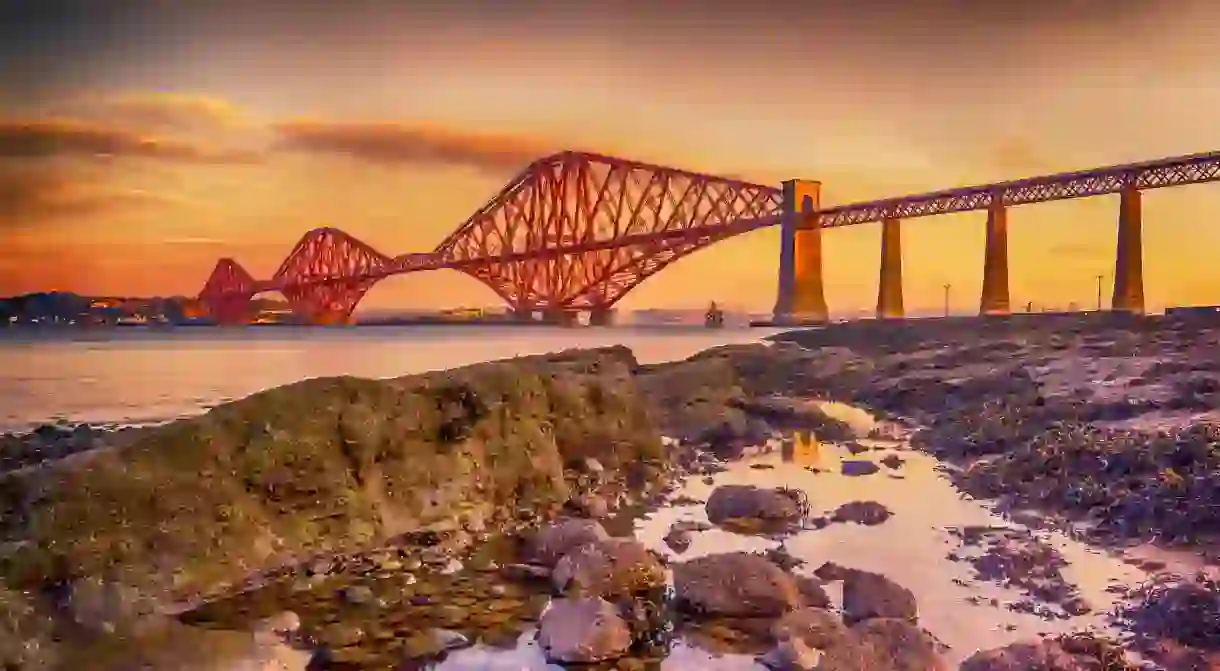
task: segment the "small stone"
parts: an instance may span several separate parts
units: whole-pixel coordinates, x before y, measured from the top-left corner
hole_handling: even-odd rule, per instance
[[[758,660],[761,664],[774,671],[814,671],[819,668],[823,656],[823,652],[812,647],[801,638],[795,637],[784,639],[778,642],[775,648]]]
[[[266,634],[285,635],[295,633],[301,628],[301,619],[294,611],[284,611],[275,615],[259,620],[252,628],[256,634],[268,633]]]
[[[528,580],[549,581],[551,576],[551,571],[548,567],[532,564],[509,564],[503,568],[503,574],[510,579],[524,581]]]
[[[670,549],[679,554],[686,551],[691,544],[692,540],[690,532],[679,529],[671,529],[666,535],[663,540]]]
[[[407,657],[412,659],[433,657],[445,652],[470,646],[469,640],[461,633],[445,629],[436,628],[423,631],[409,637],[405,642],[403,648],[404,653]]]
[[[341,596],[344,601],[350,604],[357,605],[367,604],[373,601],[374,597],[372,590],[368,586],[362,585],[347,586],[341,590]]]
[[[840,469],[842,475],[849,477],[867,476],[879,472],[880,468],[877,464],[867,460],[843,460]]]
[[[378,567],[381,571],[390,572],[395,572],[401,570],[403,567],[403,563],[396,558],[386,558],[378,561]]]
[[[319,633],[319,639],[329,647],[334,648],[341,648],[353,645],[365,639],[365,631],[358,625],[351,623],[336,623],[328,626]]]

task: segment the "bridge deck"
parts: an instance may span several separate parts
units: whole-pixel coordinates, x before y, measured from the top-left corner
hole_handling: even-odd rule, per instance
[[[988,209],[998,195],[1005,205],[1018,205],[1095,196],[1120,192],[1125,188],[1150,189],[1220,180],[1220,152],[1210,152],[1123,165],[1054,174],[844,205],[818,211],[818,223],[823,229],[881,221],[887,218],[914,218],[968,211]],[[810,228],[812,223],[803,223],[801,228]]]

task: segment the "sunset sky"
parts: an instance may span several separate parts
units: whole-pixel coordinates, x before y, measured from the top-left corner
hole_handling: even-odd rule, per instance
[[[1081,168],[1220,149],[1220,4],[1212,0],[1083,0],[714,2],[709,0],[467,1],[30,0],[0,4],[0,295],[43,289],[127,295],[197,294],[217,257],[233,256],[257,277],[268,277],[306,229],[338,226],[389,255],[429,250],[534,158],[562,149],[582,149],[770,183],[794,177],[822,180],[824,205]],[[1117,196],[1018,208],[1009,215],[1012,304],[1093,305],[1097,275],[1112,273]],[[1146,296],[1150,306],[1220,302],[1220,183],[1148,192],[1144,202]],[[667,268],[627,297],[623,306],[702,306],[712,299],[737,307],[768,310],[773,303],[779,237],[770,229],[729,240]],[[983,212],[906,221],[903,238],[907,310],[939,308],[947,282],[955,309],[977,309],[982,267]],[[837,313],[869,309],[875,303],[880,226],[866,225],[825,233],[826,298]],[[453,271],[390,278],[372,289],[362,306],[426,308],[495,303],[495,295],[475,280]]]

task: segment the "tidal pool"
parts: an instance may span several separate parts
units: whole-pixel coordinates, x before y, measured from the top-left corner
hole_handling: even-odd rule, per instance
[[[857,440],[853,451],[842,445],[816,442],[805,435],[773,441],[749,458],[732,464],[706,481],[703,476],[690,477],[670,498],[703,502],[718,485],[737,484],[800,489],[808,496],[812,516],[828,515],[845,502],[874,501],[887,507],[894,515],[875,527],[839,521],[819,529],[811,528],[780,538],[745,535],[717,528],[692,534],[690,547],[678,554],[662,541],[675,521],[708,522],[703,503],[666,504],[636,522],[634,537],[676,562],[716,553],[781,549],[806,563],[793,571],[807,575],[826,562],[882,574],[913,591],[918,601],[920,624],[946,646],[945,658],[954,665],[978,650],[1057,633],[1088,631],[1117,636],[1107,617],[1121,600],[1119,587],[1135,588],[1147,575],[1115,554],[1097,550],[1056,531],[1030,529],[992,512],[985,504],[962,496],[952,485],[936,458],[910,449],[904,440]],[[989,529],[998,534],[1017,537],[1016,547],[1052,548],[1063,560],[1058,576],[1090,610],[1076,615],[1023,593],[1019,586],[978,579],[969,561],[987,547],[963,542],[961,529]],[[480,646],[455,652],[433,668],[439,671],[473,671],[477,669],[552,669],[532,642],[532,632],[525,632],[514,650],[496,651]],[[762,669],[752,655],[712,654],[680,638],[659,667],[667,671],[732,670]],[[878,462],[891,454],[904,460],[898,468],[883,466],[874,474],[852,477],[840,473],[845,459]],[[841,410],[860,432],[872,426],[855,409]],[[833,602],[842,606],[838,582],[826,585]]]

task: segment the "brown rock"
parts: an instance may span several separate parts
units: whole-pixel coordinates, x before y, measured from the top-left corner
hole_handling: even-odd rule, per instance
[[[959,671],[1094,671],[1098,668],[1095,659],[1091,665],[1085,659],[1079,658],[1066,651],[1058,642],[1050,640],[1035,642],[1022,642],[995,649],[977,652],[965,660],[959,667]]]
[[[917,618],[917,602],[912,592],[882,575],[858,570],[851,570],[844,579],[843,592],[843,607],[845,621],[853,624],[864,620],[876,618],[889,618],[915,622]]]
[[[948,666],[938,652],[936,642],[932,637],[917,626],[905,620],[887,619],[872,619],[859,623],[850,630],[865,646],[870,648],[877,657],[883,668],[894,671],[947,671]]]
[[[872,526],[882,524],[890,518],[893,513],[883,505],[874,501],[852,501],[839,506],[833,514],[831,519],[836,522],[853,522],[861,525]]]
[[[610,539],[586,544],[567,554],[558,562],[552,575],[552,585],[560,593],[590,597],[595,596],[610,598],[627,596],[665,585],[666,579],[665,570],[655,555],[639,542],[628,539]]]
[[[617,658],[629,649],[632,643],[632,636],[629,627],[612,604],[600,598],[561,598],[553,601],[541,619],[539,627],[539,642],[549,661],[563,663],[591,663]]]
[[[806,512],[798,498],[788,491],[776,488],[762,488],[744,485],[722,485],[713,491],[705,506],[708,518],[713,524],[720,524],[733,519],[746,519],[768,521],[796,521],[802,518]]]
[[[851,635],[850,631],[837,615],[823,608],[803,608],[787,613],[774,623],[772,630],[773,637],[778,641],[799,637],[808,646],[819,649],[828,647]]]
[[[803,606],[804,599],[793,577],[764,557],[747,553],[739,552],[702,557],[674,565],[675,596],[680,607],[690,613],[735,617],[774,617]]]
[[[599,522],[587,519],[565,519],[545,527],[535,532],[528,545],[527,556],[532,563],[553,568],[564,555],[585,544],[608,539],[609,535]]]

